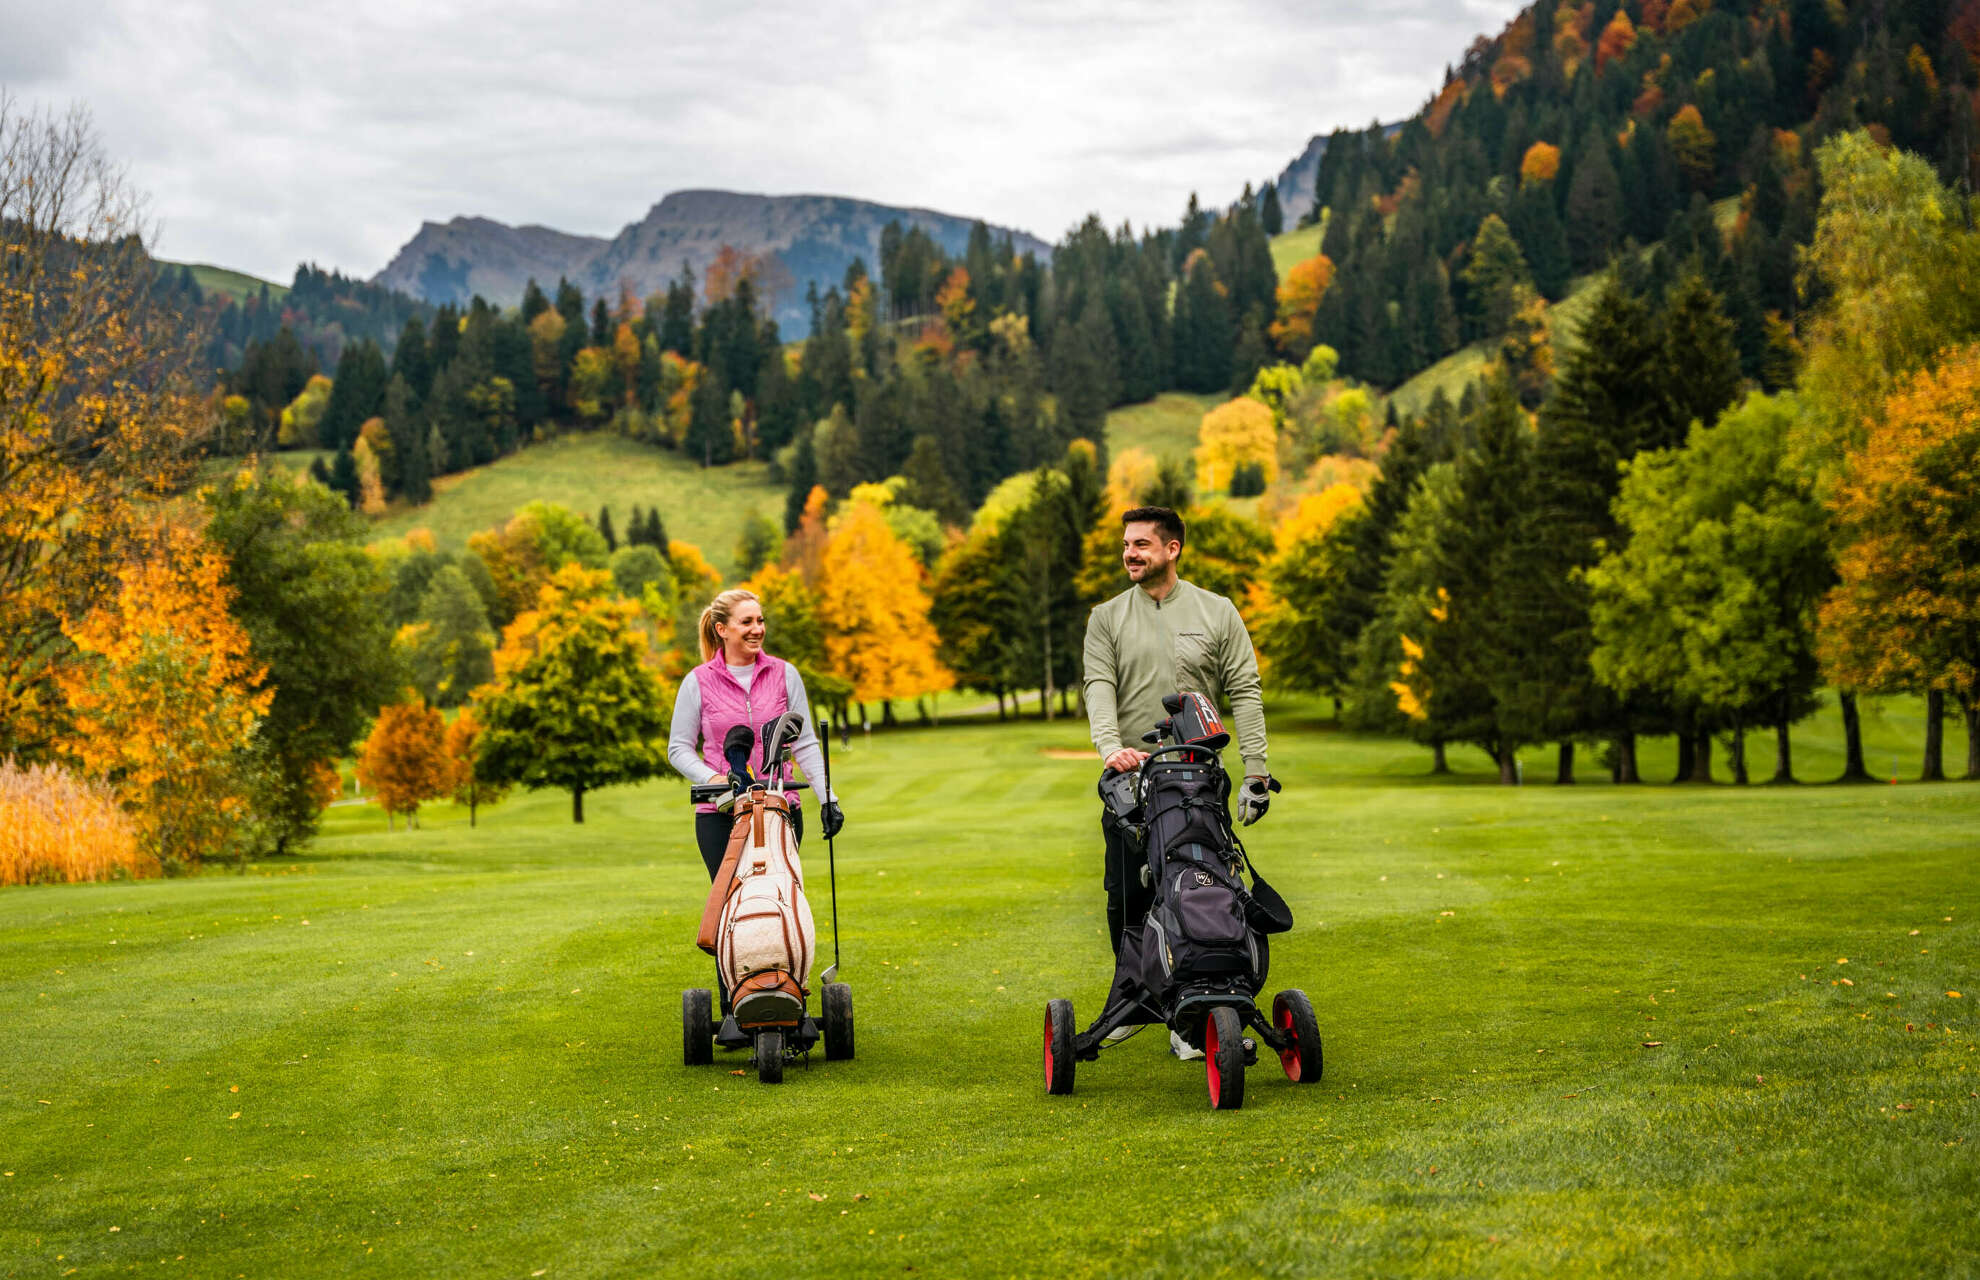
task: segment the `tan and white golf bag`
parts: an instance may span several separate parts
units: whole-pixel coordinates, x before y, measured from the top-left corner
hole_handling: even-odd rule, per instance
[[[734,823],[723,862],[712,883],[699,928],[696,944],[716,957],[722,981],[729,993],[737,1025],[742,1028],[795,1025],[803,1018],[816,943],[815,924],[804,892],[802,867],[785,795],[755,789],[736,800]]]

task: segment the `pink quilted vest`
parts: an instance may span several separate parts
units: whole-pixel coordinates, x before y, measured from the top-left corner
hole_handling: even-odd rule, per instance
[[[760,652],[750,687],[745,690],[728,669],[723,653],[718,652],[716,657],[696,668],[701,698],[700,732],[702,757],[711,769],[726,775],[728,766],[721,754],[721,744],[730,727],[743,723],[758,731],[789,709],[784,661]],[[794,810],[799,806],[798,793],[788,792],[786,797]],[[761,745],[751,755],[753,771],[759,767]],[[716,812],[714,804],[697,805],[697,812]]]

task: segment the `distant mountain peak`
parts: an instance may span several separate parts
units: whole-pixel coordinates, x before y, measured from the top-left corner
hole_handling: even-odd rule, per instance
[[[500,306],[517,303],[532,277],[546,289],[566,277],[594,296],[614,294],[623,285],[646,297],[679,277],[684,264],[701,276],[725,244],[747,253],[775,253],[789,271],[795,287],[776,300],[773,313],[786,336],[800,336],[808,329],[809,315],[803,300],[808,284],[836,285],[856,256],[876,266],[881,233],[890,221],[920,227],[952,254],[961,255],[975,220],[927,209],[895,206],[843,196],[807,194],[777,196],[700,188],[670,192],[612,239],[572,234],[541,226],[512,226],[480,216],[458,215],[444,224],[427,221],[374,280],[434,303],[463,303],[477,294]],[[992,226],[993,237],[1011,236],[1017,251],[1049,255],[1050,245],[1026,233]]]

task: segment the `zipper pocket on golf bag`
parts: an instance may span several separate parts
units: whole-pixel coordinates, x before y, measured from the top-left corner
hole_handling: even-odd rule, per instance
[[[731,900],[725,932],[727,978],[732,982],[756,972],[773,969],[789,970],[801,983],[810,963],[809,913],[794,882],[780,877],[750,877]],[[787,899],[784,886],[790,886],[791,896]]]
[[[1180,931],[1189,941],[1208,946],[1233,946],[1245,941],[1248,933],[1244,910],[1237,894],[1205,869],[1188,865],[1177,867],[1172,864],[1168,901]]]

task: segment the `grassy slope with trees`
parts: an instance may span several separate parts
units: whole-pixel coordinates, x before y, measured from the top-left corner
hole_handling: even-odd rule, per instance
[[[435,482],[432,502],[420,506],[396,508],[373,526],[380,539],[399,537],[418,527],[430,530],[443,550],[463,550],[468,536],[499,524],[533,499],[556,503],[593,518],[606,505],[621,528],[632,506],[659,507],[670,537],[695,544],[726,577],[735,573],[734,549],[749,510],[780,518],[784,500],[783,487],[770,480],[764,463],[747,463],[706,470],[675,452],[658,450],[606,432],[567,435]]]
[[[767,1232],[811,1274],[1268,1274],[1473,1275],[1491,1272],[1953,1274],[1973,1265],[1976,964],[1972,787],[1499,791],[1484,756],[1457,754],[1458,778],[1438,784],[1403,744],[1330,731],[1314,706],[1274,705],[1274,761],[1290,784],[1249,844],[1301,918],[1274,947],[1272,984],[1309,990],[1328,1046],[1322,1084],[1295,1089],[1269,1059],[1250,1072],[1244,1111],[1209,1113],[1202,1074],[1146,1034],[1080,1068],[1072,1098],[1044,1096],[1037,1055],[1042,1002],[1066,994],[1092,1017],[1107,974],[1088,763],[1044,754],[1086,746],[1076,723],[876,735],[833,761],[851,822],[838,850],[845,966],[858,1014],[858,1059],[791,1069],[782,1087],[679,1063],[678,991],[708,976],[689,939],[705,887],[679,785],[599,792],[588,825],[573,829],[556,792],[520,797],[480,817],[429,806],[421,831],[388,834],[376,810],[338,807],[309,853],[234,877],[23,891],[0,897],[0,1004],[13,1011],[0,1108],[0,1253],[23,1266],[105,1272],[180,1257],[196,1273],[467,1275],[738,1272],[761,1260]],[[1916,743],[1917,704],[1893,703],[1886,748]],[[1175,1212],[1177,1177],[1217,1188]],[[1805,759],[1836,737],[1819,722],[1804,730]],[[811,864],[815,910],[826,908],[818,849]]]

